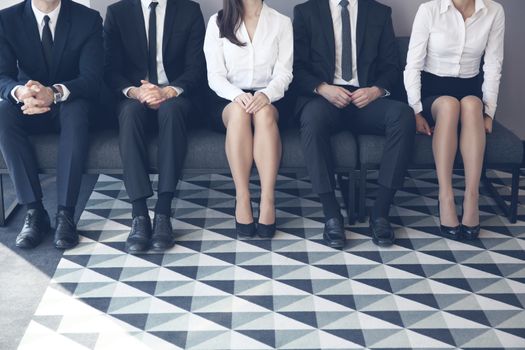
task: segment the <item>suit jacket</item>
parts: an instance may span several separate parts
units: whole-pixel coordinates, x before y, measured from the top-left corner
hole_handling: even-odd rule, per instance
[[[307,102],[315,96],[314,91],[322,82],[332,83],[335,75],[335,42],[329,0],[310,0],[305,3],[296,6],[294,10],[294,38],[295,42],[294,55],[294,80],[293,87],[299,97],[296,111],[300,111]],[[373,0],[358,0],[357,41],[357,69],[361,87],[377,86],[391,91],[400,77],[401,72],[397,44],[395,38],[391,17],[391,9]]]
[[[205,85],[206,67],[203,49],[205,30],[204,20],[199,4],[188,0],[168,0],[167,4],[162,48],[163,52],[163,64],[169,81],[169,85],[182,88],[186,96],[193,97]],[[148,67],[148,46],[144,19],[140,0],[123,0],[108,7],[104,29],[106,62],[105,69],[106,80],[111,89],[124,98],[122,90],[128,87],[141,85],[140,81],[147,77]]]
[[[16,103],[11,95],[11,90],[18,85],[24,85],[30,80],[36,80],[46,86],[57,84],[64,84],[70,91],[69,100],[80,98],[91,100],[98,99],[103,76],[102,20],[98,12],[76,3],[71,0],[63,0],[57,22],[55,32],[51,66],[47,67],[43,52],[38,26],[31,5],[31,0],[25,1],[0,12],[0,98]]]

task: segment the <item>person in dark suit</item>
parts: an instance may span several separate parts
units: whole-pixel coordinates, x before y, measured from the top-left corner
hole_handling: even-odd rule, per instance
[[[55,246],[59,249],[71,248],[79,242],[74,217],[74,210],[78,197],[88,149],[89,109],[98,98],[103,72],[102,20],[98,12],[69,0],[27,0],[0,12],[0,113],[0,147],[14,184],[19,202],[28,208],[23,228],[16,240],[16,245],[21,248],[32,248],[37,246],[50,229],[50,219],[42,203],[42,191],[38,176],[38,165],[28,135],[34,133],[60,131],[57,172],[58,202],[55,232]]]
[[[106,79],[109,86],[120,98],[118,113],[120,128],[120,147],[124,168],[124,182],[132,204],[132,228],[126,245],[129,253],[142,253],[150,248],[161,251],[172,247],[175,243],[171,221],[171,205],[182,170],[187,148],[187,124],[198,115],[198,99],[205,85],[206,67],[203,49],[205,26],[203,16],[198,4],[188,0],[123,0],[108,7],[104,30],[106,65]],[[159,132],[158,167],[159,172],[158,197],[152,226],[146,201],[153,193],[148,173],[149,167],[147,146],[148,134],[154,131]]]
[[[314,191],[319,194],[323,207],[325,218],[324,238],[328,245],[339,248],[344,246],[346,238],[339,206],[334,193],[334,172],[329,137],[338,130],[345,128],[359,134],[386,135],[385,149],[380,170],[378,195],[371,214],[370,225],[374,243],[385,247],[394,243],[395,236],[388,219],[389,210],[395,193],[403,184],[415,133],[415,119],[408,105],[384,98],[389,96],[401,75],[398,54],[391,17],[391,9],[373,0],[310,0],[295,7],[294,30],[295,46],[294,85],[298,95],[296,110],[300,123],[303,150],[309,157],[308,168]]]

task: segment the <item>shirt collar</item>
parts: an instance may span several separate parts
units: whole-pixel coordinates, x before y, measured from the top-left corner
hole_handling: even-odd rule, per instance
[[[158,2],[158,7],[160,7],[165,8],[168,0],[141,0],[142,7],[148,9],[151,2]]]
[[[52,11],[49,13],[45,13],[41,11],[37,8],[36,7],[33,2],[31,4],[34,15],[39,25],[43,25],[44,23],[44,18],[46,15],[50,17],[50,23],[56,24],[57,22],[61,7],[61,2],[59,2],[58,6]]]
[[[453,4],[452,0],[441,0],[441,7],[440,12],[441,14],[446,12]],[[475,0],[475,13],[477,13],[482,10],[485,9],[486,9],[485,1],[483,0]]]
[[[333,8],[338,8],[341,0],[330,0],[330,3],[335,7]],[[356,4],[358,0],[348,0],[351,7],[354,7]]]

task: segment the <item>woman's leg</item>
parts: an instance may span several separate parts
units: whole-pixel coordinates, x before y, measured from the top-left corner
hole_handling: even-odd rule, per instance
[[[223,122],[227,130],[225,147],[228,160],[236,190],[236,199],[237,203],[235,216],[237,221],[242,224],[249,224],[253,223],[253,214],[251,208],[251,203],[249,187],[249,180],[253,163],[253,143],[252,118],[239,104],[232,102],[223,110]]]
[[[479,189],[485,149],[486,139],[486,134],[484,126],[483,103],[477,96],[467,96],[461,100],[461,124],[460,147],[465,169],[465,173],[466,187],[463,207],[464,213],[462,223],[467,226],[477,226],[479,223]]]
[[[433,139],[433,151],[435,160],[439,186],[440,216],[441,224],[445,226],[454,227],[459,225],[457,214],[455,209],[454,196],[452,181],[453,167],[458,145],[457,131],[458,127],[460,111],[460,102],[455,98],[448,96],[443,96],[435,100],[432,106],[432,114],[436,121],[435,129]]]
[[[277,109],[272,105],[268,105],[255,114],[253,119],[255,131],[254,142],[254,158],[260,178],[261,184],[261,203],[259,217],[259,222],[263,224],[270,225],[275,223],[275,185],[281,159],[282,148],[278,125],[278,119],[279,117]]]

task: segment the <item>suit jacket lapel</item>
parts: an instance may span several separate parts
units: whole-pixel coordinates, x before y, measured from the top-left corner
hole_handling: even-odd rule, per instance
[[[71,20],[70,5],[69,0],[62,0],[62,3],[56,26],[55,30],[52,59],[52,64],[50,78],[52,81],[55,77],[58,69],[60,65],[61,58],[66,46],[71,26]]]
[[[332,65],[335,65],[335,39],[333,26],[333,22],[330,9],[329,0],[317,0],[322,27],[322,31],[324,32],[329,49],[330,56],[328,58]]]
[[[133,15],[135,19],[133,27],[136,28],[136,32],[140,49],[144,57],[143,61],[147,60],[148,54],[148,45],[145,26],[145,21],[140,0],[133,0]]]
[[[177,4],[177,0],[168,0],[167,5],[165,19],[163,37],[163,46],[162,48],[163,56],[165,56],[168,43],[174,30],[173,31],[173,26],[175,22],[175,18],[177,14],[176,10]]]
[[[40,60],[42,66],[45,67],[46,76],[50,75],[49,74],[49,68],[48,68],[43,55],[42,46],[38,25],[31,6],[31,1],[27,0],[25,6],[24,15],[24,21],[27,25],[23,26],[25,30],[27,35],[28,41],[33,48],[38,48],[34,52],[36,58]]]
[[[357,49],[357,56],[358,58],[365,38],[368,13],[369,5],[367,0],[358,0],[358,9],[357,32],[357,36],[356,34],[357,41],[356,45]]]

